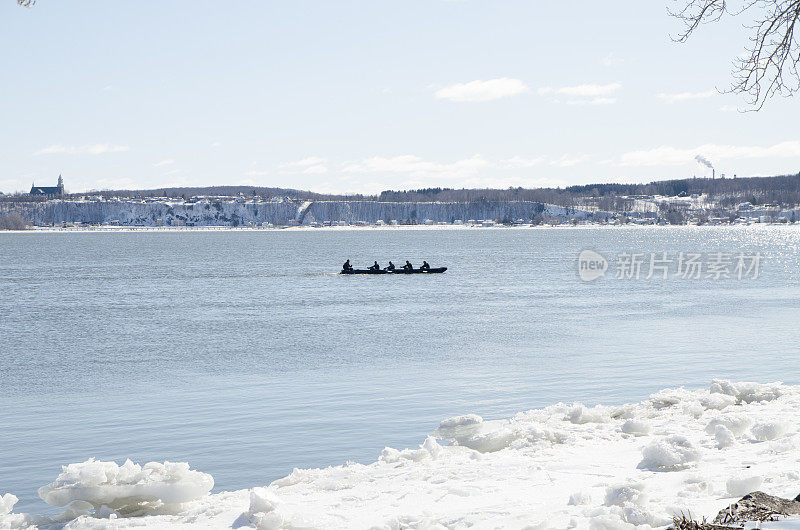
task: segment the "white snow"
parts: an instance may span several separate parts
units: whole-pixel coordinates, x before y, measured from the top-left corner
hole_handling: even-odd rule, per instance
[[[716,424],[714,432],[714,435],[717,442],[717,446],[719,449],[723,449],[732,445],[736,443],[735,436],[731,430],[725,426],[720,424]]]
[[[793,420],[800,403],[800,386],[714,381],[709,390],[673,389],[659,392],[644,402],[616,407],[559,404],[519,413],[506,420],[486,420],[473,414],[444,420],[435,433],[415,449],[385,449],[378,460],[368,465],[353,463],[322,469],[295,469],[291,474],[264,487],[208,495],[212,477],[189,469],[188,464],[117,464],[91,461],[67,466],[54,483],[42,488],[42,498],[67,507],[61,516],[48,518],[11,512],[16,498],[6,494],[0,503],[0,528],[43,527],[63,521],[55,530],[144,528],[148,529],[189,528],[359,528],[370,529],[430,528],[649,529],[666,527],[680,512],[713,518],[718,511],[755,489],[792,499],[800,492],[800,436]],[[766,528],[800,528],[798,520],[762,525]]]
[[[689,439],[681,435],[671,435],[654,441],[642,449],[643,458],[638,466],[643,469],[660,470],[676,470],[685,468],[690,463],[700,460],[700,453]]]
[[[759,441],[767,441],[774,440],[784,435],[789,429],[788,425],[782,421],[769,421],[765,422],[758,422],[750,429],[755,439]]]
[[[630,419],[625,421],[622,426],[621,429],[623,433],[632,434],[641,436],[649,434],[651,428],[649,424],[645,421],[633,419]]]

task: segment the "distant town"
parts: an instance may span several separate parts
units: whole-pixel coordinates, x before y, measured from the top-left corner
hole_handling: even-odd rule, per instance
[[[800,221],[800,174],[785,176],[741,179],[701,178],[654,182],[649,184],[603,184],[563,188],[460,189],[434,188],[406,191],[387,191],[375,196],[353,195],[327,195],[289,189],[234,186],[199,188],[167,188],[156,190],[122,190],[68,194],[63,178],[59,175],[56,186],[32,186],[29,193],[0,194],[0,228],[51,227],[244,227],[257,228],[420,225],[503,226],[570,225],[706,225],[776,223],[788,224]]]

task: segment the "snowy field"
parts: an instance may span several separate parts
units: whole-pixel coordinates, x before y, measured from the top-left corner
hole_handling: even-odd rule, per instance
[[[55,525],[70,528],[320,528],[542,528],[644,529],[665,527],[681,512],[712,519],[718,511],[754,490],[792,499],[800,492],[800,438],[797,415],[800,404],[800,386],[712,381],[708,390],[667,389],[640,403],[613,407],[561,403],[517,414],[508,420],[484,420],[474,414],[447,419],[417,449],[385,449],[376,462],[366,465],[351,463],[325,469],[299,469],[265,487],[209,495],[214,478],[181,463],[118,464],[92,461],[65,466],[61,475],[38,491],[42,499],[65,510],[56,518],[13,513],[15,497],[9,493],[0,499],[0,529]],[[800,528],[796,522],[786,521],[762,528]]]

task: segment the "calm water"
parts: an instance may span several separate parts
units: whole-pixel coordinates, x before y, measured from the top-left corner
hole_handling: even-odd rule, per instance
[[[706,386],[712,377],[799,383],[800,229],[792,227],[736,228],[651,228],[633,229],[478,229],[466,231],[314,231],[0,234],[0,494],[11,491],[20,497],[19,511],[46,511],[35,490],[56,478],[60,465],[87,459],[182,460],[216,477],[216,491],[263,485],[300,467],[318,467],[354,461],[373,462],[384,446],[414,447],[447,416],[473,412],[492,418],[560,401],[617,403],[641,399],[666,386]],[[616,280],[613,265],[607,278],[583,284],[576,275],[576,255],[588,247],[614,258],[620,252],[761,252],[761,276],[756,280]],[[348,256],[356,264],[408,259],[451,267],[443,276],[341,276],[334,273]]]

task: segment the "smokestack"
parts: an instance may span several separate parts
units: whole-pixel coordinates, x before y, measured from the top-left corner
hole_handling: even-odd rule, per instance
[[[701,155],[696,155],[695,160],[700,164],[708,168],[712,169],[712,181],[715,177],[715,173],[713,164],[707,159]]]
[[[716,179],[715,178],[715,170],[716,169],[712,168],[712,180]]]

